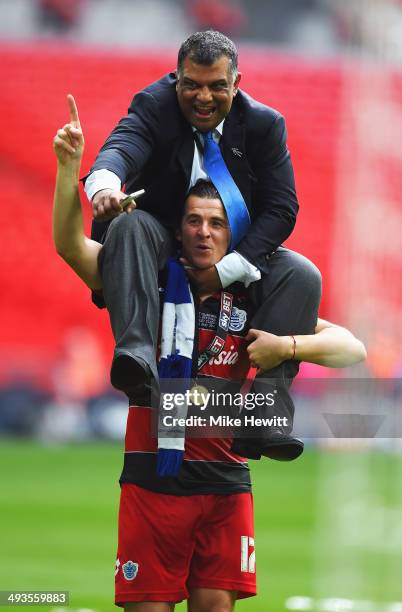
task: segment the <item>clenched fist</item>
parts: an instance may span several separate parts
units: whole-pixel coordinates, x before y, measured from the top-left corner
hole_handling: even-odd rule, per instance
[[[258,368],[262,371],[266,371],[275,367],[284,361],[292,358],[293,354],[293,339],[289,336],[279,336],[260,330],[254,329],[250,329],[245,339],[250,342],[247,349],[251,365]]]

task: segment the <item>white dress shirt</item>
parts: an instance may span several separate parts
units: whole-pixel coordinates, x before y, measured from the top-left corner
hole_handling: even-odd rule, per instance
[[[260,279],[261,275],[260,271],[239,253],[235,251],[233,251],[225,256],[216,264],[216,267],[223,289],[236,281],[241,281],[247,288],[250,283]],[[85,183],[85,191],[90,202],[94,195],[100,190],[108,188],[117,191],[121,191],[121,182],[118,176],[109,170],[103,169],[94,171],[90,174]],[[203,161],[203,156],[195,142],[189,189],[200,179],[208,180],[209,178],[204,168]],[[215,142],[219,143],[222,133],[224,120],[214,129],[213,136]],[[194,127],[192,131],[197,131]]]

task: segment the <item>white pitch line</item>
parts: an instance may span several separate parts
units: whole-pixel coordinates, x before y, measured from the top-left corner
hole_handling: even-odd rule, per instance
[[[292,610],[296,610],[306,611],[313,610],[314,600],[309,597],[299,596],[295,596],[287,599],[285,605],[287,609]]]
[[[70,608],[61,607],[57,607],[55,608],[51,608],[50,612],[97,612],[97,611],[93,609],[83,608],[73,609],[69,607]]]
[[[389,602],[385,603],[366,600],[354,600],[342,598],[324,598],[316,599],[304,596],[294,596],[287,599],[285,603],[286,609],[295,611],[333,612],[402,612],[402,602]]]

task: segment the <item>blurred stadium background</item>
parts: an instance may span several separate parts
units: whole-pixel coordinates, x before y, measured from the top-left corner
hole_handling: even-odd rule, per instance
[[[148,0],[0,0],[0,179],[3,205],[2,226],[0,381],[1,548],[0,559],[0,589],[69,589],[73,610],[112,611],[113,575],[118,487],[126,406],[108,384],[108,371],[113,345],[106,312],[92,307],[88,291],[54,252],[51,239],[51,213],[55,163],[51,143],[57,128],[66,122],[66,93],[75,94],[87,143],[82,171],[87,171],[107,134],[126,110],[135,92],[174,67],[179,43],[192,31],[212,27],[224,31],[239,44],[243,88],[256,98],[280,110],[286,116],[301,208],[296,230],[286,244],[310,257],[323,272],[324,292],[321,315],[349,327],[365,342],[369,356],[366,364],[340,372],[304,365],[294,397],[302,418],[312,419],[328,401],[328,389],[344,389],[336,398],[341,411],[353,411],[342,378],[353,380],[374,409],[393,411],[395,425],[377,429],[372,438],[339,439],[329,429],[325,437],[311,438],[304,456],[293,465],[254,462],[259,598],[238,603],[241,610],[278,612],[284,610],[402,612],[402,473],[400,412],[402,360],[401,170],[402,150],[402,2],[398,0]],[[91,211],[88,203],[86,221],[89,229]]]

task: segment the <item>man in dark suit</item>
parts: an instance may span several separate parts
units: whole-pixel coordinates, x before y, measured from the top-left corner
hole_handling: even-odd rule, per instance
[[[285,122],[280,113],[254,100],[238,88],[241,76],[237,69],[237,50],[232,42],[219,32],[208,31],[194,34],[179,49],[177,72],[165,76],[136,95],[125,118],[121,120],[103,146],[86,181],[86,192],[92,202],[94,219],[92,237],[103,243],[100,262],[103,284],[103,298],[94,295],[94,301],[102,307],[104,300],[109,311],[116,345],[111,374],[112,384],[134,397],[152,375],[157,376],[155,357],[159,312],[158,275],[175,247],[171,231],[180,217],[186,192],[200,178],[207,178],[203,157],[204,135],[211,132],[214,141],[218,143],[227,167],[242,195],[250,214],[251,225],[239,244],[216,265],[204,270],[187,270],[191,281],[201,291],[214,291],[238,281],[251,286],[251,291],[260,307],[251,325],[278,335],[291,333],[308,334],[314,331],[321,291],[319,271],[305,258],[280,246],[293,230],[298,209],[292,165],[287,147]],[[127,193],[143,188],[145,193],[137,207],[152,213],[153,221],[136,214],[123,214],[121,203],[127,194],[121,191],[124,184]],[[299,364],[293,360],[263,374],[269,377],[293,379]],[[128,205],[125,212],[132,213],[134,203]],[[247,455],[247,445],[241,449]]]

